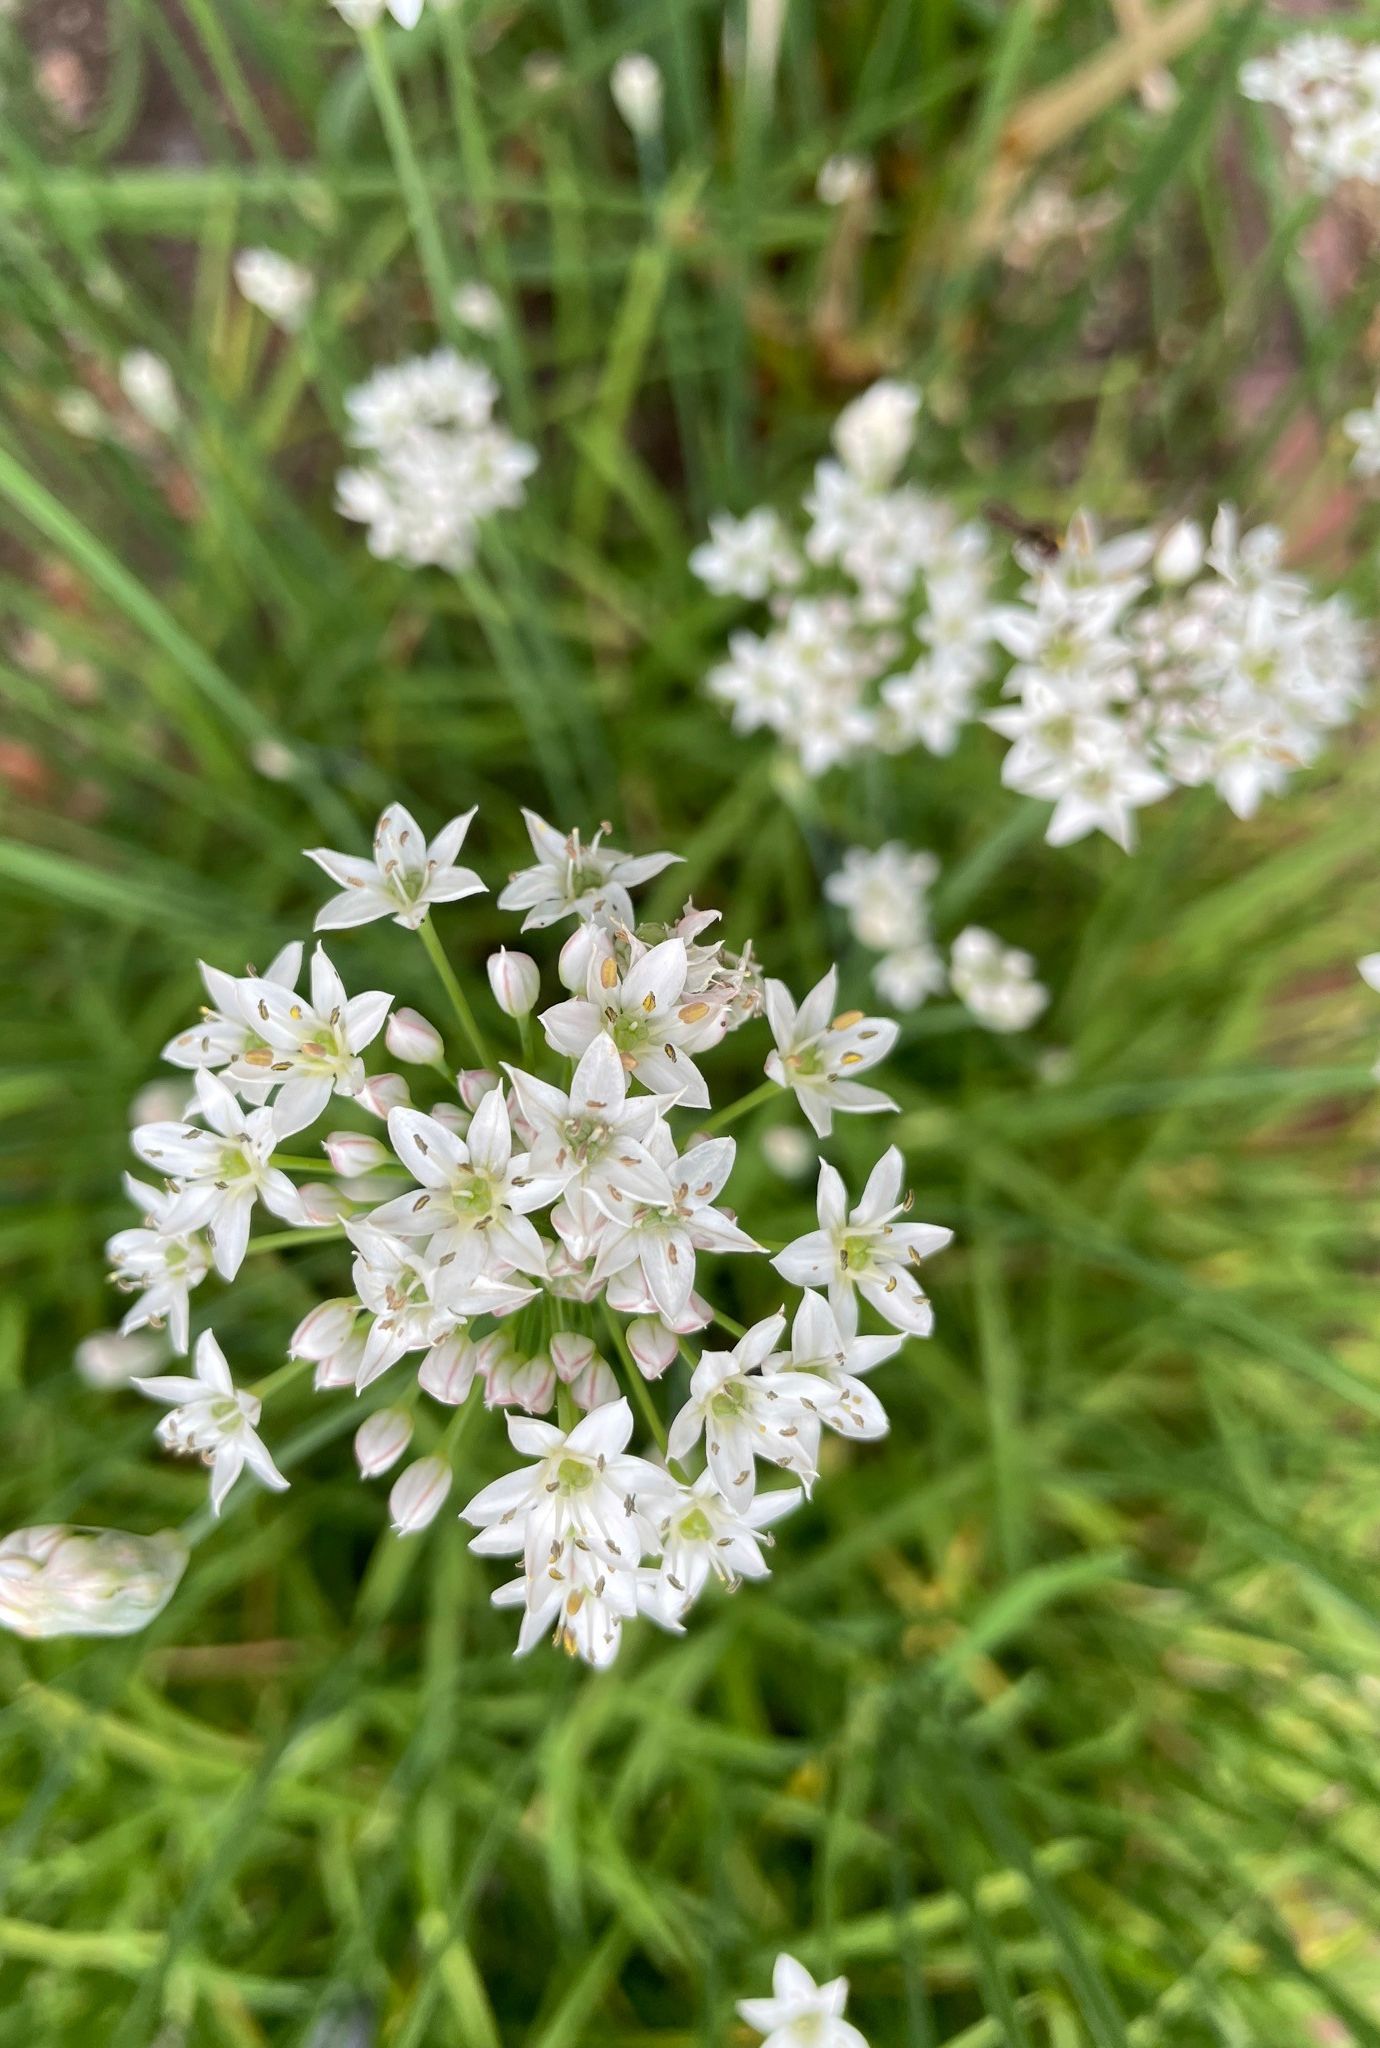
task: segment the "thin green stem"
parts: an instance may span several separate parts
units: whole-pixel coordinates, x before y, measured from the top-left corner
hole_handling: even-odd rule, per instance
[[[401,98],[383,30],[376,25],[362,31],[360,37],[371,89],[402,190],[414,239],[426,278],[438,327],[449,334],[454,325],[452,275],[428,183],[414,148],[407,113]]]
[[[295,1246],[343,1239],[346,1234],[342,1226],[326,1226],[292,1229],[268,1234],[251,1240],[246,1251],[246,1257]]]
[[[453,1011],[481,1066],[489,1069],[493,1063],[489,1049],[461,985],[452,968],[439,938],[428,916],[418,928],[419,936],[447,995]]]
[[[624,1332],[612,1312],[606,1309],[605,1320],[623,1365],[626,1377],[632,1388],[634,1399],[653,1438],[664,1456],[669,1452],[666,1428],[651,1394],[650,1388],[631,1354]]]
[[[721,1130],[778,1094],[780,1090],[779,1084],[772,1080],[767,1080],[706,1120],[702,1126],[706,1131],[713,1132]]]

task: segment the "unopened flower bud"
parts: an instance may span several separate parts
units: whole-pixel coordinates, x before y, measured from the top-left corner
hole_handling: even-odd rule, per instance
[[[610,76],[610,92],[619,113],[635,137],[645,140],[656,134],[661,124],[663,100],[663,81],[660,68],[650,56],[640,52],[631,52],[617,59]]]
[[[581,922],[564,943],[559,954],[557,972],[562,985],[573,994],[583,996],[587,986],[590,966],[600,949],[599,935],[592,924]]]
[[[399,1537],[418,1533],[429,1525],[444,1504],[452,1486],[452,1473],[445,1459],[428,1455],[415,1461],[406,1468],[391,1489],[388,1502],[393,1529]]]
[[[649,1380],[659,1378],[675,1360],[678,1350],[677,1336],[656,1317],[640,1317],[630,1324],[626,1333],[629,1350],[640,1372]]]
[[[1205,537],[1201,525],[1194,520],[1182,519],[1170,528],[1161,541],[1155,555],[1153,564],[1155,576],[1163,585],[1177,586],[1190,582],[1202,568],[1206,551]]]
[[[114,1330],[103,1330],[91,1334],[77,1345],[74,1354],[74,1364],[79,1377],[90,1387],[106,1390],[124,1386],[135,1376],[152,1374],[167,1356],[167,1340],[156,1332],[137,1331],[125,1336]]]
[[[362,1477],[368,1479],[384,1474],[396,1464],[405,1451],[412,1437],[413,1427],[411,1418],[401,1410],[384,1408],[369,1416],[359,1427],[354,1437],[354,1452]]]
[[[498,952],[489,956],[487,963],[488,978],[496,1002],[505,1015],[520,1019],[530,1014],[540,994],[540,972],[536,961],[529,955],[500,948]]]
[[[392,1109],[411,1106],[410,1089],[404,1077],[395,1073],[382,1073],[368,1078],[354,1099],[368,1112],[385,1120]]]
[[[310,1227],[325,1227],[333,1224],[351,1212],[352,1205],[347,1195],[339,1186],[323,1183],[303,1183],[298,1190],[301,1224]]]
[[[111,1529],[100,1530],[48,1525],[14,1532],[0,1540],[0,1624],[29,1639],[74,1636],[98,1637],[135,1634],[153,1620],[167,1604],[185,1569],[189,1551],[183,1538],[173,1530],[146,1537]]]
[[[495,1363],[486,1376],[486,1401],[488,1406],[516,1406],[533,1415],[547,1413],[555,1401],[556,1375],[549,1357],[541,1354],[524,1361],[510,1351]]]
[[[290,1357],[318,1361],[323,1360],[339,1350],[351,1336],[360,1308],[358,1300],[353,1297],[337,1297],[321,1302],[302,1319],[291,1337],[288,1348]]]
[[[792,1124],[774,1125],[764,1132],[759,1142],[762,1155],[777,1174],[786,1179],[804,1179],[818,1168],[818,1152],[803,1132]]]
[[[457,1103],[441,1101],[434,1104],[428,1112],[433,1119],[458,1136],[463,1137],[467,1134],[471,1120],[470,1112]]]
[[[549,1353],[559,1379],[569,1385],[596,1358],[596,1347],[590,1337],[570,1332],[561,1332],[552,1337],[549,1347]]]
[[[154,1122],[179,1122],[184,1120],[197,1099],[182,1082],[168,1079],[152,1081],[138,1091],[129,1106],[128,1119],[132,1127]]]
[[[443,1060],[444,1046],[440,1034],[430,1022],[414,1009],[403,1007],[392,1012],[387,1021],[385,1039],[389,1052],[405,1064],[420,1065],[433,1065]]]
[[[477,1110],[484,1099],[499,1083],[499,1076],[489,1068],[464,1069],[457,1075],[457,1086],[461,1101],[465,1109],[472,1114]]]
[[[350,1177],[366,1174],[384,1165],[394,1163],[394,1155],[381,1141],[369,1135],[335,1131],[323,1139],[323,1146],[332,1167],[338,1173]]]
[[[418,1383],[432,1398],[448,1406],[461,1406],[468,1396],[480,1364],[479,1352],[474,1342],[462,1333],[456,1332],[438,1342],[426,1356],[418,1370]]]
[[[832,440],[848,472],[872,489],[885,489],[891,484],[914,440],[922,396],[914,387],[896,380],[881,379],[842,410],[835,424]]]
[[[618,1399],[621,1391],[616,1377],[611,1368],[603,1358],[596,1356],[571,1383],[570,1392],[576,1406],[583,1411],[588,1411]]]
[[[854,154],[840,153],[828,158],[819,170],[815,192],[822,203],[831,207],[851,204],[869,195],[874,187],[872,167],[866,158]]]
[[[177,425],[180,415],[180,404],[172,373],[165,359],[148,349],[134,349],[120,359],[117,371],[120,387],[128,403],[149,425],[159,432],[170,433]]]
[[[313,1377],[313,1387],[316,1392],[355,1388],[364,1355],[367,1332],[360,1330],[350,1336],[338,1350],[329,1354],[317,1364]]]

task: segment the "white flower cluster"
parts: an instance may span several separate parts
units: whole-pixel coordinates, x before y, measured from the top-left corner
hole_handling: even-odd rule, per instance
[[[1354,42],[1330,32],[1308,32],[1291,39],[1269,55],[1249,61],[1240,72],[1241,89],[1248,98],[1278,107],[1289,124],[1292,146],[1315,188],[1325,192],[1350,179],[1380,185],[1380,45]]]
[[[860,944],[881,954],[872,977],[888,1003],[912,1011],[948,985],[982,1027],[1002,1034],[1027,1029],[1040,1016],[1048,1003],[1048,991],[1034,978],[1035,963],[1030,953],[1007,947],[983,928],[969,927],[955,938],[947,965],[931,934],[929,893],[940,871],[935,856],[891,841],[873,852],[858,846],[845,851],[842,867],[825,881],[825,896],[848,912],[850,928]]]
[[[774,623],[763,633],[739,629],[730,636],[729,655],[707,678],[708,692],[729,707],[738,731],[769,727],[797,751],[805,773],[815,777],[861,752],[900,752],[918,743],[945,755],[974,713],[977,691],[994,670],[989,592],[992,570],[990,543],[981,524],[961,520],[946,502],[898,479],[914,442],[920,395],[907,384],[883,379],[846,407],[834,425],[834,456],[819,463],[804,503],[809,525],[799,546],[776,511],[760,506],[739,520],[722,513],[712,518],[710,539],[692,552],[691,569],[714,594],[769,603]]]
[[[286,946],[261,976],[202,967],[208,1005],[164,1050],[196,1083],[184,1112],[135,1126],[132,1147],[156,1180],[128,1182],[143,1219],[109,1241],[114,1281],[133,1296],[120,1336],[160,1329],[178,1354],[190,1347],[190,1298],[212,1271],[231,1281],[254,1250],[253,1213],[349,1242],[350,1287],[306,1315],[288,1349],[314,1365],[317,1388],[365,1391],[409,1356],[419,1361],[414,1385],[363,1420],[354,1453],[366,1478],[393,1471],[411,1446],[421,1395],[456,1411],[481,1387],[484,1405],[509,1409],[512,1447],[530,1463],[485,1487],[464,1509],[477,1553],[513,1559],[518,1575],[495,1599],[521,1609],[520,1650],[547,1632],[596,1665],[614,1657],[624,1621],[641,1612],[673,1631],[709,1581],[763,1577],[765,1531],[814,1484],[822,1431],[873,1439],[888,1425],[864,1377],[933,1322],[916,1267],[949,1240],[949,1230],[909,1220],[900,1151],[886,1150],[854,1205],[832,1165],[819,1164],[817,1228],[781,1249],[771,1264],[802,1293],[789,1324],[783,1310],[742,1330],[701,1292],[708,1260],[766,1255],[722,1200],[736,1148],[720,1127],[760,1098],[759,1088],[709,1119],[708,1058],[727,1035],[765,1012],[775,1039],[764,1082],[792,1090],[820,1137],[839,1113],[883,1113],[896,1105],[860,1079],[893,1045],[895,1023],[836,1008],[833,970],[801,1003],[710,934],[718,913],[687,906],[670,925],[636,924],[630,891],[674,863],[671,853],[635,856],[526,814],[534,861],[509,879],[497,902],[535,932],[574,919],[556,967],[565,996],[540,1012],[541,1053],[530,1030],[542,973],[530,955],[501,950],[488,963],[497,1010],[517,1022],[515,1058],[497,1063],[431,923],[431,911],[485,887],[459,860],[472,810],[428,838],[401,804],[380,818],[369,859],[317,848],[309,855],[340,887],[316,918],[331,931],[385,918],[418,935],[481,1066],[456,1073],[437,1028],[380,989],[351,995],[319,943],[302,993],[302,947]],[[262,1394],[238,1388],[210,1330],[196,1340],[194,1372],[132,1379],[137,1390],[166,1404],[159,1442],[208,1463],[215,1512],[245,1467],[271,1488],[287,1484],[259,1433]],[[407,1535],[432,1521],[452,1488],[447,1434],[402,1468],[389,1497],[394,1528]],[[332,1107],[380,1122],[387,1141],[365,1128],[327,1131],[318,1168],[300,1135]],[[664,1428],[652,1387],[683,1355],[689,1368],[681,1403]],[[633,1454],[633,1394],[661,1448]],[[380,1038],[416,1079],[365,1066]],[[717,1323],[733,1335],[732,1348],[692,1350],[688,1341]],[[795,1484],[759,1493],[761,1466],[781,1466]],[[881,1319],[881,1334],[862,1333],[860,1304]]]
[[[1243,531],[1232,508],[1222,507],[1208,537],[1195,522],[1181,521],[1162,536],[1140,530],[1103,542],[1091,517],[1080,513],[1056,554],[1020,545],[1016,553],[1029,574],[1018,604],[994,607],[993,630],[1015,660],[1003,689],[1016,702],[988,715],[986,723],[1011,742],[1001,773],[1006,786],[1054,804],[1046,838],[1062,846],[1099,829],[1129,851],[1135,840],[1135,813],[1180,786],[1210,785],[1244,819],[1320,754],[1327,732],[1347,722],[1362,697],[1368,666],[1365,634],[1342,598],[1317,599],[1304,579],[1283,568],[1284,536],[1272,526]]]
[[[1135,812],[1181,786],[1211,785],[1243,818],[1320,754],[1327,733],[1352,716],[1367,678],[1366,634],[1341,597],[1322,598],[1283,565],[1283,536],[1272,526],[1243,531],[1231,507],[1220,508],[1209,536],[1192,520],[1103,540],[1089,514],[1075,515],[1063,544],[1019,542],[1014,553],[1027,578],[1015,603],[996,599],[987,529],[895,478],[912,444],[919,401],[910,387],[884,380],[844,410],[834,428],[836,457],[819,464],[807,505],[812,521],[801,550],[771,507],[711,520],[711,537],[691,554],[691,569],[714,593],[771,605],[771,629],[731,633],[728,660],[711,670],[705,687],[730,708],[737,730],[774,729],[813,777],[862,752],[953,751],[964,725],[980,718],[1010,742],[1001,777],[1008,787],[1054,804],[1047,840],[1061,846],[1100,829],[1128,851],[1135,839]],[[897,989],[919,988],[928,971],[914,939],[887,949],[911,958],[894,968]],[[1003,692],[1015,702],[984,714],[978,696],[1002,659],[1010,659]]]
[[[362,465],[341,471],[336,480],[337,508],[344,517],[368,526],[368,545],[373,555],[415,567],[432,565],[458,572],[472,562],[477,528],[494,513],[523,503],[525,482],[537,465],[537,452],[493,418],[500,390],[487,366],[444,346],[428,355],[381,368],[346,396],[349,442],[367,454]]]
[[[374,28],[383,17],[385,9],[398,25],[407,30],[415,28],[422,15],[425,0],[331,0],[334,7],[349,26],[360,31]]]

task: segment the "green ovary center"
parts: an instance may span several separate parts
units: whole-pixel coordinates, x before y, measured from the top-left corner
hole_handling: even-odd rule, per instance
[[[695,1507],[683,1516],[679,1525],[679,1534],[685,1540],[691,1542],[706,1542],[712,1540],[713,1530],[708,1518],[700,1507]]]
[[[715,1392],[709,1403],[710,1412],[717,1417],[727,1420],[737,1418],[742,1414],[746,1404],[746,1394],[740,1383],[729,1382]]]
[[[567,1495],[584,1491],[592,1486],[595,1476],[593,1468],[579,1459],[562,1458],[556,1469],[556,1481],[561,1491]]]
[[[650,1034],[645,1019],[635,1014],[620,1014],[612,1026],[610,1034],[614,1044],[620,1053],[635,1054],[646,1049],[650,1042]]]

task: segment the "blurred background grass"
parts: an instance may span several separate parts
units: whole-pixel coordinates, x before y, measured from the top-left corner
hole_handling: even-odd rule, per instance
[[[1380,2042],[1376,1613],[1375,1008],[1352,965],[1379,931],[1374,721],[1248,827],[1200,792],[1146,814],[1143,852],[1039,846],[1040,814],[997,789],[997,742],[975,727],[953,758],[872,762],[804,790],[696,694],[729,616],[685,570],[708,511],[798,492],[840,402],[884,369],[925,384],[925,472],[970,511],[994,495],[1039,519],[1088,503],[1113,524],[1237,502],[1287,526],[1295,560],[1375,608],[1374,509],[1351,494],[1333,422],[1374,387],[1376,220],[1299,195],[1270,120],[1234,95],[1238,61],[1292,24],[1251,4],[905,0],[787,7],[771,83],[744,91],[740,51],[765,8],[474,3],[361,44],[319,0],[66,0],[7,23],[0,145],[0,474],[3,1126],[0,1526],[67,1518],[151,1529],[193,1514],[202,1480],[150,1454],[148,1411],[75,1380],[72,1344],[113,1317],[100,1243],[119,1220],[127,1103],[198,999],[196,955],[233,967],[304,931],[318,895],[299,848],[355,843],[394,794],[430,822],[479,801],[478,859],[494,880],[521,856],[518,801],[688,855],[661,903],[690,888],[798,988],[836,954],[858,995],[868,971],[818,889],[845,845],[899,835],[942,856],[941,937],[973,918],[1034,950],[1057,1001],[1030,1043],[979,1037],[945,1005],[919,1013],[890,1069],[920,1212],[958,1233],[933,1275],[939,1333],[887,1371],[888,1441],[845,1452],[778,1546],[770,1585],[705,1609],[683,1643],[640,1632],[602,1679],[544,1653],[519,1665],[453,1518],[400,1545],[348,1460],[352,1406],[290,1395],[276,1416],[295,1490],[237,1498],[159,1623],[129,1644],[0,1647],[0,2042],[145,2046],[681,2048],[740,2040],[732,2000],[762,1986],[777,1946],[848,1974],[873,2048],[1264,2048]],[[542,448],[531,498],[459,583],[374,562],[329,504],[346,388],[375,363],[433,344],[458,278],[486,279],[510,316],[493,356],[513,423]],[[216,1316],[229,1355],[264,1374],[339,1262],[310,1249],[256,1259]],[[323,294],[306,335],[277,337],[232,289],[230,259],[259,241],[311,264]],[[813,1190],[776,1179],[756,1144],[779,1108],[742,1125],[734,1197],[745,1219],[783,1239],[806,1225]],[[667,79],[666,148],[638,154],[608,105],[608,67],[627,48],[651,50]],[[169,358],[185,411],[170,442],[129,432],[113,368],[136,345]],[[873,156],[880,188],[864,219],[820,206],[813,178],[838,148]],[[60,394],[85,387],[128,431],[92,444],[62,429]],[[376,928],[352,941],[357,974],[428,1001]],[[483,898],[446,927],[473,972],[506,926]],[[462,1486],[498,1469],[498,1424],[467,1437]],[[755,1040],[721,1054],[724,1100],[755,1080]],[[855,1175],[876,1147],[852,1126],[833,1151]],[[730,1270],[719,1286],[736,1313],[770,1311]]]

